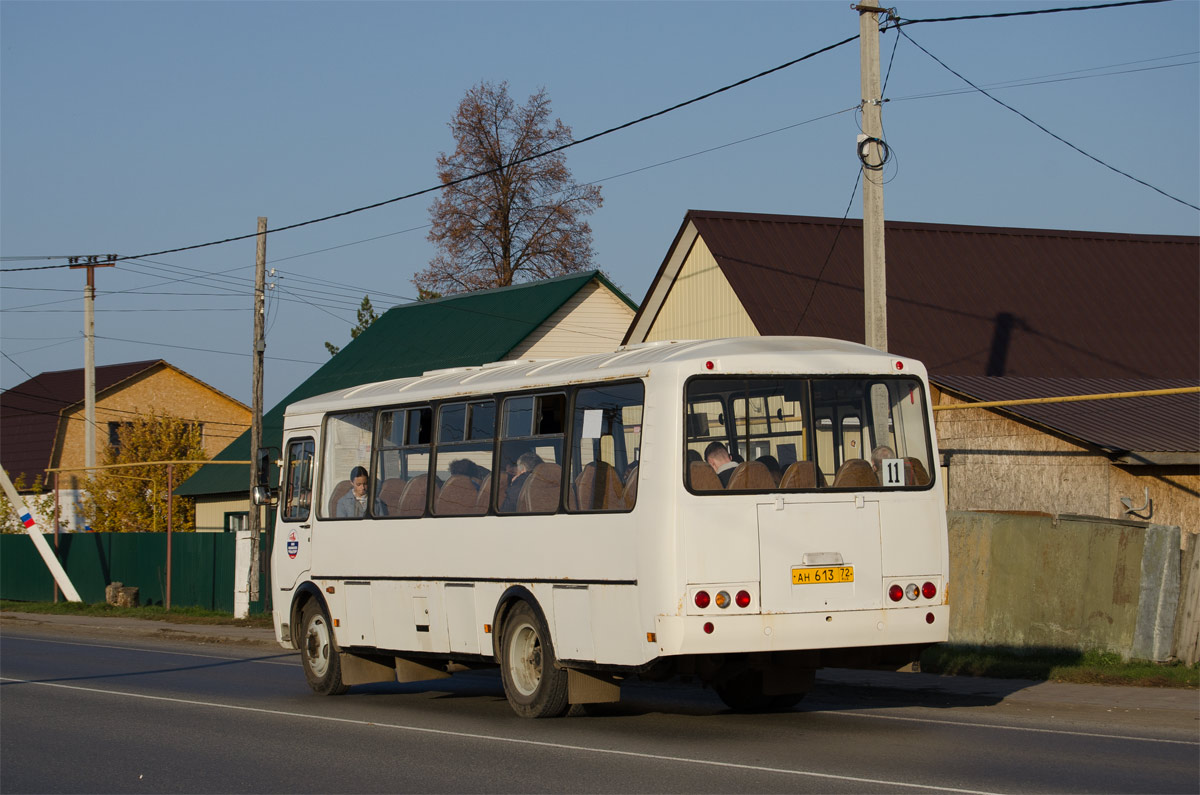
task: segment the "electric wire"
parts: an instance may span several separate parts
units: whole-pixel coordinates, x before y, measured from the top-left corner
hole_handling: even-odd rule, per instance
[[[1088,75],[1078,75],[1049,79],[1031,78],[1020,81],[1008,81],[982,86],[992,90],[999,90],[1051,84],[1108,77],[1194,65],[1200,62],[1196,60],[1191,61],[1110,72]],[[903,96],[890,99],[889,101],[900,102],[914,100],[975,93],[977,89],[969,88],[958,88]]]
[[[267,234],[282,232],[348,216],[438,191],[529,162],[540,159],[660,117],[775,73],[855,41],[859,38],[857,34],[732,83],[638,118],[595,133],[496,167],[385,200],[332,214],[267,230]],[[255,232],[213,241],[140,254],[117,257],[115,261],[141,259],[209,247],[258,237],[259,233]],[[33,270],[69,267],[69,264],[31,268],[0,269],[4,271]]]
[[[1031,10],[1016,12],[1000,12],[988,14],[980,14],[938,18],[920,19],[907,20],[902,18],[897,25],[903,25],[989,19],[993,19],[1073,12],[1098,10],[1128,6],[1133,6],[1172,2],[1174,0],[1121,0],[1123,1],[1096,5],[1065,7]]]
[[[1016,114],[1055,139],[1098,164],[1114,172],[1148,188],[1174,201],[1196,210],[1200,211],[1200,207],[1165,191],[1151,184],[1105,162],[1051,131],[1025,114],[987,92],[953,69],[914,40],[902,27],[897,27],[899,33],[945,69],[994,102]],[[1148,2],[1160,2],[1164,0],[1137,0],[1134,4]]]
[[[134,340],[98,335],[94,335],[95,339],[156,346],[235,356],[250,357],[252,353],[234,352],[190,346],[173,345],[153,340]],[[265,358],[277,361],[311,364],[325,364],[322,362],[285,357],[267,356]]]
[[[507,168],[547,156],[651,120],[741,86],[843,46],[860,38],[855,35],[751,76],[639,118],[507,164],[502,167]],[[909,19],[898,18],[892,25],[898,29],[908,25],[1015,17],[1098,10],[1170,2],[1174,0],[1123,0],[1118,2],[1093,5],[945,17],[941,18]],[[395,203],[446,188],[497,172],[502,166],[458,179],[378,202],[333,214],[268,230],[267,233],[286,231],[351,215]],[[118,257],[116,261],[157,256],[219,245],[257,237],[259,233],[255,232],[200,244],[178,247],[140,255]],[[0,272],[9,272],[63,268],[70,264],[0,269]],[[1165,193],[1168,197],[1188,204]]]

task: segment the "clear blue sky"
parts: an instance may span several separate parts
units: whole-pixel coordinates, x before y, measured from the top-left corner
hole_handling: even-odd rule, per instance
[[[380,201],[436,184],[435,157],[453,146],[446,124],[466,88],[483,79],[508,82],[519,101],[544,85],[557,115],[581,138],[746,77],[857,33],[857,15],[845,1],[781,3],[19,2],[5,0],[0,9],[0,268],[56,264],[16,257],[99,253],[138,254],[252,233],[261,214],[278,227]],[[859,56],[857,42],[679,111],[570,150],[567,160],[577,180],[601,182],[605,205],[591,217],[597,262],[636,302],[641,300],[688,208],[841,217],[855,181]],[[954,69],[1085,151],[1193,205],[1200,204],[1200,67],[1200,3],[1181,0],[1158,5],[1021,18],[910,25],[905,32]],[[894,155],[884,196],[888,220],[1185,235],[1200,232],[1200,213],[1094,163],[968,87],[907,41],[890,30],[881,40],[885,71],[891,63],[883,125]],[[269,237],[268,262],[278,270],[269,313],[266,401],[269,408],[329,357],[321,342],[345,343],[364,292],[381,310],[413,297],[412,277],[429,259],[427,196]],[[253,239],[98,271],[97,363],[163,358],[248,404]],[[83,366],[82,271],[59,270],[0,273],[0,386],[10,388],[35,373]],[[908,19],[1067,6],[1073,2],[912,2],[895,6]],[[849,213],[861,218],[861,193]]]

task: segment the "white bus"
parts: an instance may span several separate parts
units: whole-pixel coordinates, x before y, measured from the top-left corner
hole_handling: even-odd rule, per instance
[[[338,694],[354,683],[424,680],[498,663],[506,696],[517,714],[531,717],[562,716],[572,705],[616,701],[623,679],[698,678],[735,710],[785,709],[804,697],[819,666],[902,666],[929,644],[946,640],[949,620],[947,531],[925,369],[920,363],[842,341],[797,336],[646,343],[604,354],[549,361],[507,361],[364,385],[300,401],[286,410],[271,578],[276,635],[283,647],[300,649],[308,683],[319,693]]]

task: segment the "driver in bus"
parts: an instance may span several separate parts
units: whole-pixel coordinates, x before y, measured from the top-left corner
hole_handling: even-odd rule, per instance
[[[732,459],[725,445],[717,440],[708,445],[705,451],[705,459],[721,481],[723,487],[727,487],[734,471],[739,464]]]
[[[360,518],[366,515],[367,509],[367,491],[369,480],[369,474],[365,467],[355,466],[350,473],[350,481],[353,488],[339,499],[336,506],[336,518]],[[386,507],[381,501],[377,501],[375,507],[375,516],[387,516]]]

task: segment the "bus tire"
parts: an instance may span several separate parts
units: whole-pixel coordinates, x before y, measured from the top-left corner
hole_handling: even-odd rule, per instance
[[[550,636],[545,623],[535,609],[526,600],[515,603],[505,620],[501,645],[501,671],[504,690],[509,704],[519,716],[533,718],[561,717],[569,710],[567,682],[567,672],[557,667]]]
[[[784,711],[792,708],[804,698],[805,693],[767,694],[763,692],[763,676],[761,671],[748,670],[740,673],[728,680],[714,685],[714,689],[723,702],[734,712],[755,713]]]
[[[309,685],[316,693],[324,695],[342,695],[350,687],[342,682],[339,655],[334,640],[329,618],[322,606],[315,600],[310,600],[302,609],[301,630],[299,642],[304,672]]]

